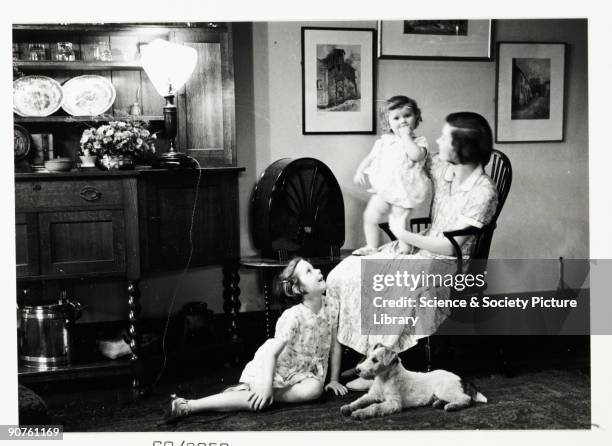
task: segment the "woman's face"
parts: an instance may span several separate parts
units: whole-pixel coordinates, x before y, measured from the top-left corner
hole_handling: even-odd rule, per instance
[[[315,269],[309,262],[302,260],[296,265],[295,274],[300,284],[301,292],[304,294],[308,294],[322,292],[325,290],[326,286],[324,278],[319,269]]]
[[[457,155],[453,146],[452,145],[453,138],[452,135],[453,127],[447,123],[445,123],[442,129],[440,137],[436,141],[439,147],[439,155],[441,159],[450,163],[455,164],[459,163]]]

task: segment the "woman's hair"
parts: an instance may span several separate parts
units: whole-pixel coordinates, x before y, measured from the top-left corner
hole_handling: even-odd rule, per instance
[[[301,257],[294,257],[277,277],[274,289],[276,295],[287,300],[292,303],[299,303],[302,301],[301,284],[296,274],[295,270],[299,262],[304,259]]]
[[[401,95],[397,95],[386,100],[383,107],[381,107],[380,120],[381,129],[385,132],[392,132],[388,120],[389,111],[403,108],[405,106],[412,108],[415,116],[415,128],[422,122],[421,111],[416,101],[406,96]]]
[[[486,119],[479,114],[472,112],[460,112],[449,114],[446,118],[446,122],[453,127],[451,132],[452,140],[452,145],[461,164],[472,163],[479,163],[484,166],[489,162],[493,148],[493,140],[492,131]]]

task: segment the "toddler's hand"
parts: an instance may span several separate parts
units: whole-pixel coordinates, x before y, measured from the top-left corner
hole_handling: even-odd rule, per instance
[[[357,184],[361,186],[365,186],[367,185],[367,181],[365,173],[362,171],[357,171],[354,176],[353,181]]]
[[[253,386],[253,387],[247,401],[249,401],[251,409],[258,411],[263,409],[267,407],[272,404],[273,400],[273,391],[271,386],[263,384],[257,384]]]
[[[327,390],[332,390],[335,394],[336,395],[344,395],[348,392],[347,388],[343,385],[336,381],[332,380],[324,387],[324,390],[329,391]]]
[[[408,125],[403,125],[399,127],[399,136],[402,137],[412,137],[412,128]]]

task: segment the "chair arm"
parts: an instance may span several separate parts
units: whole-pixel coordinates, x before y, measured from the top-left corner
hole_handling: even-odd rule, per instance
[[[380,229],[382,229],[390,239],[391,241],[395,241],[397,239],[389,227],[389,223],[387,222],[383,222],[378,225]]]
[[[425,228],[430,226],[431,224],[431,218],[429,217],[416,217],[418,218],[414,218],[410,219],[410,227],[412,232],[420,232],[421,230],[421,226],[425,227]],[[415,227],[416,225],[416,229],[415,231]]]
[[[466,236],[479,236],[489,229],[491,225],[486,225],[481,228],[478,228],[474,226],[470,226],[466,228],[458,230],[450,231],[444,231],[443,234],[450,242],[455,250],[455,254],[457,259],[457,272],[462,274],[463,270],[463,255],[461,249],[461,247],[455,238],[455,237]]]
[[[410,219],[410,228],[412,232],[421,232],[421,225],[425,228],[431,225],[431,217],[418,217]],[[397,240],[396,236],[392,232],[389,227],[389,222],[383,222],[378,225],[380,229],[384,231],[390,239],[392,241]],[[416,225],[416,230],[414,229]]]

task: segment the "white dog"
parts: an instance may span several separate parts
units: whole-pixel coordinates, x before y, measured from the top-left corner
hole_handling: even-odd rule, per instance
[[[457,410],[469,406],[474,402],[486,403],[487,399],[470,383],[464,383],[459,376],[444,370],[437,370],[425,373],[407,371],[402,365],[397,353],[385,347],[381,344],[376,344],[366,359],[356,367],[356,371],[359,376],[366,379],[375,379],[368,393],[351,403],[341,407],[341,414],[361,420],[400,412],[406,408],[432,404],[436,408],[443,407],[445,411]]]

